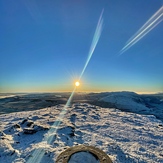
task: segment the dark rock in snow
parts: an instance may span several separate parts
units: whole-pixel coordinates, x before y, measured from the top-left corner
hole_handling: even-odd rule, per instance
[[[20,128],[22,127],[18,124],[16,124],[12,127],[15,128]]]
[[[15,149],[10,155],[12,156],[15,152]]]
[[[24,128],[23,130],[24,134],[33,134],[37,132],[37,130],[33,128]]]
[[[34,122],[29,120],[29,121],[26,122],[26,126],[31,127],[34,123]]]
[[[27,120],[27,119],[25,119],[20,123],[23,124],[28,121]]]
[[[44,125],[45,126],[41,125],[36,125],[35,123],[35,125],[31,127],[31,126],[23,129],[24,134],[33,134],[39,131],[43,130],[47,130],[50,128],[48,126]],[[30,123],[28,124],[34,124],[32,123],[33,121]]]

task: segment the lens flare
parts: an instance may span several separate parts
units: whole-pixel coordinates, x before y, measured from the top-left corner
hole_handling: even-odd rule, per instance
[[[89,62],[96,47],[98,42],[101,35],[102,30],[103,26],[103,16],[104,8],[102,11],[99,19],[98,22],[94,35],[90,49],[88,55],[88,57],[82,71],[80,75],[79,80],[81,79],[83,74],[84,74],[85,70],[87,67]]]
[[[74,95],[77,86],[78,87],[80,84],[80,82],[79,82],[90,60],[97,44],[101,34],[103,22],[102,16],[103,12],[103,9],[99,19],[96,29],[93,39],[89,54],[88,53],[88,58],[83,69],[78,81],[75,84],[76,87],[75,87],[70,96],[67,102],[62,110],[58,116],[58,117],[49,130],[47,134],[45,134],[43,139],[42,142],[44,142],[45,145],[51,145],[54,140],[54,139],[56,135],[57,130],[60,124],[64,118],[66,113],[67,113],[68,109],[68,107],[70,107],[72,99]],[[41,145],[40,148],[35,149],[32,154],[32,157],[29,157],[28,161],[27,159],[27,163],[41,163],[43,156],[44,158],[45,150]]]

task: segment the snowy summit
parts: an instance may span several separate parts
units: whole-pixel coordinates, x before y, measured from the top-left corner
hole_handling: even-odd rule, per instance
[[[82,144],[95,146],[107,153],[108,155],[114,163],[134,163],[139,162],[144,163],[146,162],[151,163],[155,162],[159,163],[163,163],[163,123],[152,115],[141,115],[134,113],[123,112],[114,108],[103,108],[84,103],[85,104],[78,103],[69,108],[64,118],[58,128],[56,133],[53,136],[53,140],[51,144],[47,144],[43,141],[54,122],[63,108],[63,105],[59,105],[55,107],[50,107],[34,111],[20,112],[0,115],[0,119],[1,123],[0,128],[0,163],[25,163],[32,157],[34,157],[34,151],[37,149],[44,149],[44,153],[41,162],[45,162],[54,163],[57,157],[61,152],[70,147]]]

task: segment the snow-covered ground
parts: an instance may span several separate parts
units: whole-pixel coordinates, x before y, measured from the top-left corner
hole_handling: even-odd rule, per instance
[[[0,115],[0,163],[25,163],[29,158],[34,157],[33,153],[35,149],[44,148],[44,155],[41,162],[54,163],[58,155],[63,151],[69,147],[81,144],[92,145],[97,147],[106,152],[114,163],[163,163],[163,123],[152,115],[141,115],[134,113],[125,112],[112,108],[103,108],[87,104],[75,104],[69,108],[53,139],[51,146],[42,141],[44,137],[57,118],[60,112],[63,108],[63,105],[59,105],[55,107],[44,108],[44,109],[33,111],[19,112]]]
[[[150,115],[151,114],[157,116],[155,117],[163,121],[163,96],[159,95],[157,98],[157,95],[140,95],[133,92],[128,92],[122,91],[124,92],[111,92],[107,93],[102,97],[98,100],[104,102],[105,102],[114,107],[124,111],[132,112],[142,114],[146,114]]]

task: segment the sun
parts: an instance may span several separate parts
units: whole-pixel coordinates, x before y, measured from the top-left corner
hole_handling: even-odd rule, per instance
[[[76,84],[75,85],[78,87],[80,84],[78,81],[74,83]]]

